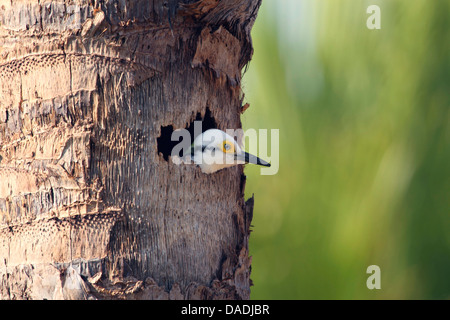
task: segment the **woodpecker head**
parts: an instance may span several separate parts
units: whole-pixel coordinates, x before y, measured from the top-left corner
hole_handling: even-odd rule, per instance
[[[270,163],[263,160],[242,150],[233,137],[222,131],[217,129],[209,129],[196,137],[191,147],[191,160],[201,168],[202,172],[209,174],[225,168],[240,164],[250,163],[270,167]]]

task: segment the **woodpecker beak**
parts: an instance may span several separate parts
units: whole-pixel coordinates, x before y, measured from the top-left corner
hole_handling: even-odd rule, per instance
[[[250,154],[244,151],[240,154],[236,154],[235,157],[236,160],[244,161],[246,163],[256,164],[259,165],[269,167],[271,166],[271,164],[261,159],[256,156]]]

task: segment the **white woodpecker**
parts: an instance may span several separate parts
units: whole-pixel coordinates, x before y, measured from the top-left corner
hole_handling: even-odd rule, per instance
[[[236,140],[225,132],[218,129],[209,129],[195,138],[191,148],[190,159],[200,167],[203,173],[210,174],[222,169],[240,164],[250,163],[268,167],[270,167],[270,163],[263,160],[242,150]]]

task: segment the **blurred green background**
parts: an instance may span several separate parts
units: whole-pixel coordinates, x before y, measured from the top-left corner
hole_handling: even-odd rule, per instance
[[[278,174],[264,177],[257,166],[247,166],[245,172],[247,176],[246,197],[255,194],[255,206],[250,246],[252,257],[252,299],[450,299],[450,129],[450,0],[369,0],[263,0],[252,34],[255,53],[243,80],[243,90],[251,107],[242,115],[244,129],[255,128],[280,129],[280,160]],[[368,30],[366,8],[373,3],[381,8],[381,30]],[[366,268],[373,263],[381,268],[381,290],[368,290]]]

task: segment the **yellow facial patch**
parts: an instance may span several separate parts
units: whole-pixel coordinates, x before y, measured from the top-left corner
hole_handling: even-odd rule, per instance
[[[234,143],[226,140],[222,144],[222,151],[225,153],[235,153],[235,148]]]

